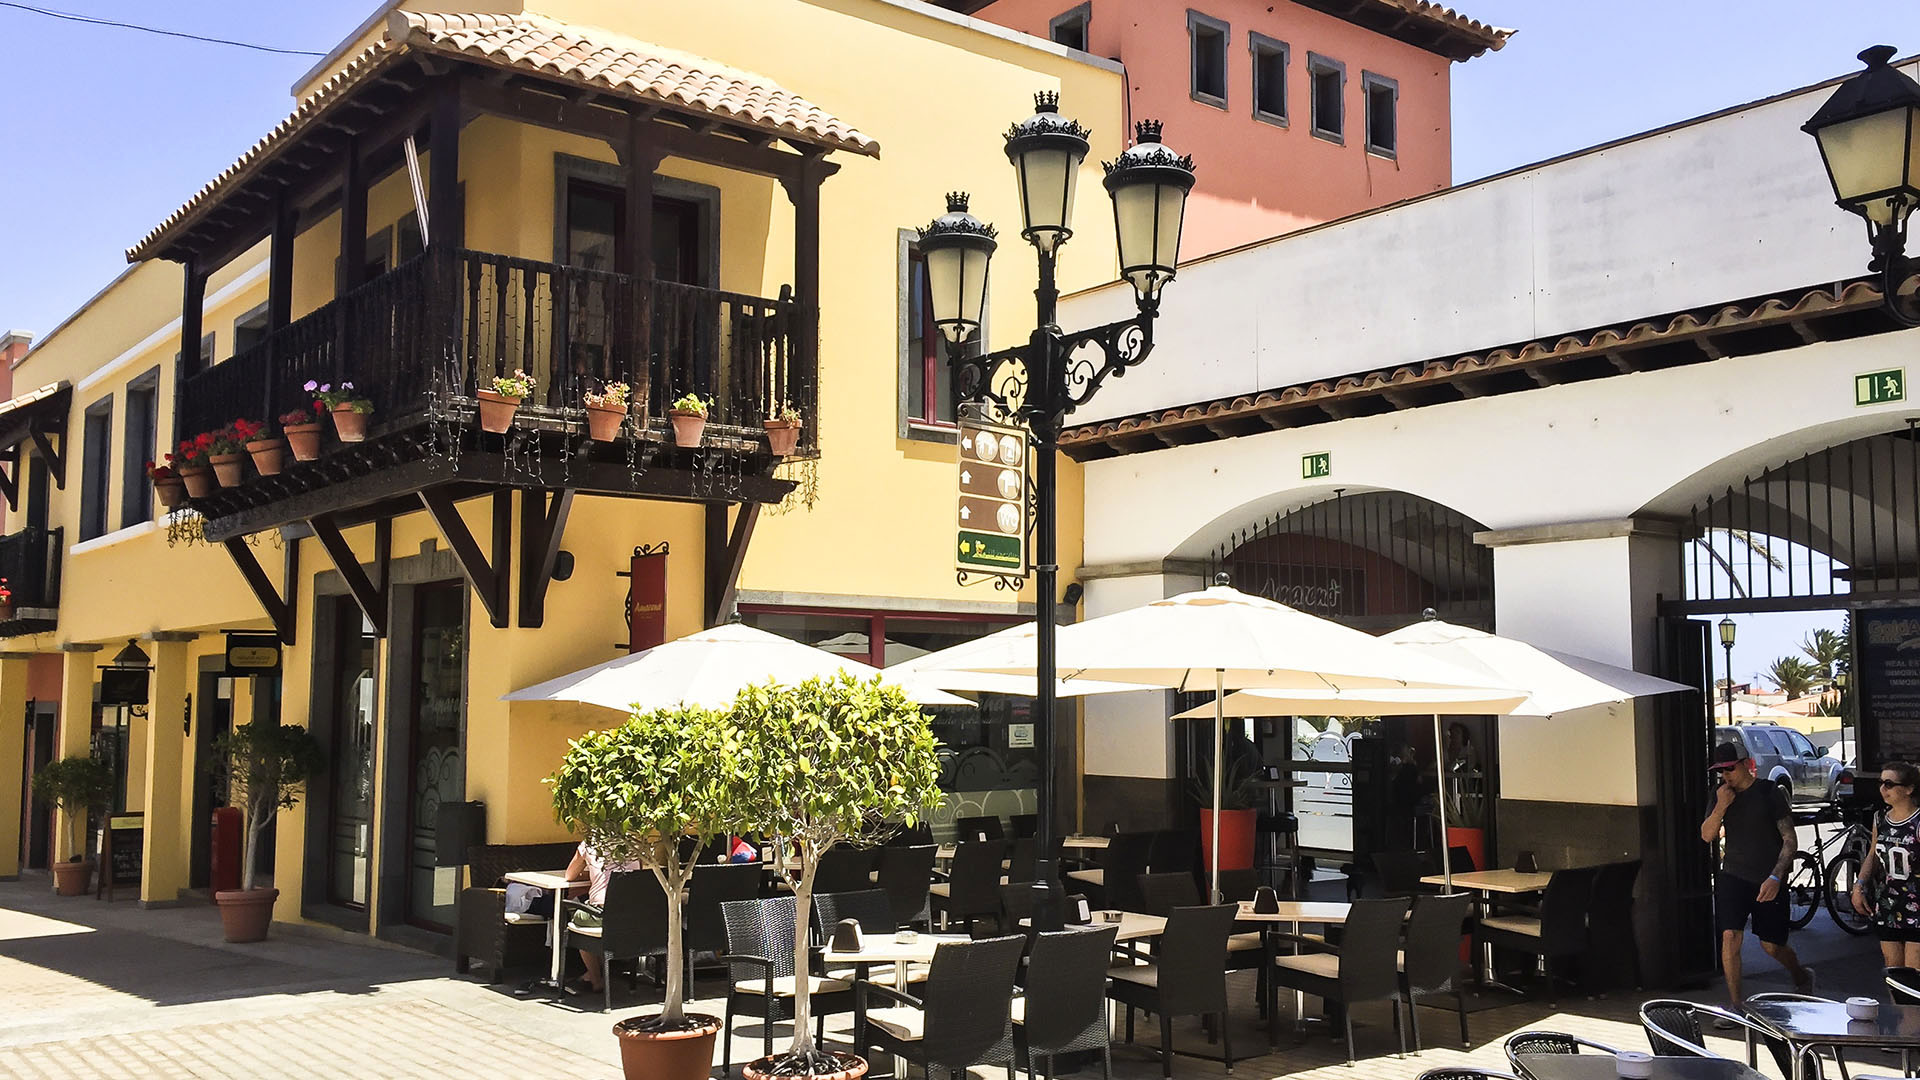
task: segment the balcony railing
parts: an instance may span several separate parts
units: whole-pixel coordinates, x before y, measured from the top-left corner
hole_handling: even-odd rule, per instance
[[[10,602],[18,619],[27,613],[23,609],[55,609],[59,605],[61,563],[63,547],[63,530],[30,526],[0,538],[0,579],[4,579],[11,594]]]
[[[709,425],[755,430],[787,403],[804,415],[801,452],[815,449],[817,382],[812,349],[805,347],[815,321],[809,308],[788,297],[775,300],[475,251],[459,251],[447,265],[424,254],[302,317],[242,353],[182,380],[176,427],[181,438],[223,426],[236,418],[271,419],[312,402],[303,384],[350,382],[375,404],[375,431],[427,415],[437,401],[471,397],[498,375],[524,370],[535,377],[536,389],[521,406],[524,417],[584,423],[582,395],[608,381],[628,382],[648,417],[663,418],[676,398],[691,392],[710,400]]]

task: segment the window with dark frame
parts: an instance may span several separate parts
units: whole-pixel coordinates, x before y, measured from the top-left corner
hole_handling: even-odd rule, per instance
[[[1286,82],[1289,48],[1286,43],[1255,33],[1249,33],[1250,44],[1253,109],[1256,119],[1285,126],[1288,122]]]
[[[1049,38],[1055,43],[1071,49],[1087,52],[1088,48],[1091,5],[1089,1],[1054,17],[1049,24]]]
[[[268,305],[263,303],[239,316],[233,324],[233,341],[234,355],[240,355],[264,341],[268,333]]]
[[[89,540],[103,535],[107,532],[108,509],[110,504],[112,397],[107,397],[89,406],[84,415],[82,467],[82,490],[79,540]]]
[[[1363,72],[1363,89],[1366,112],[1366,150],[1370,153],[1388,157],[1397,156],[1397,81],[1369,72]]]
[[[124,528],[143,523],[152,518],[152,484],[146,482],[144,472],[146,464],[157,459],[157,411],[158,369],[154,369],[133,380],[127,387],[122,454],[122,477],[120,527]]]
[[[1190,96],[1195,100],[1222,108],[1227,107],[1227,57],[1230,35],[1230,24],[1189,9],[1188,16],[1191,63]]]
[[[939,334],[934,325],[926,274],[925,259],[916,242],[907,244],[905,276],[906,294],[903,298],[903,358],[905,390],[905,420],[909,427],[953,428],[957,420],[951,377]],[[977,336],[968,343],[970,351],[978,351]]]
[[[1312,135],[1344,144],[1344,97],[1345,67],[1343,63],[1309,52],[1308,68],[1311,94],[1310,106]]]

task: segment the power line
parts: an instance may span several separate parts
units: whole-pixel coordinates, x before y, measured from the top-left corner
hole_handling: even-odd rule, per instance
[[[275,54],[317,57],[325,56],[323,52],[282,48],[158,28],[144,25],[37,7],[11,0],[0,0],[0,7],[11,8],[48,17],[87,24],[122,28],[166,36]]]

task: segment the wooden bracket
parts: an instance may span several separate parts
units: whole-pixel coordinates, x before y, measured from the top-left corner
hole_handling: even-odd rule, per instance
[[[3,462],[10,467],[6,472],[0,472],[0,494],[4,494],[8,509],[18,510],[18,502],[21,456],[19,444],[14,445],[6,451]]]
[[[732,524],[731,536],[728,531],[728,504],[708,504],[706,515],[705,573],[706,595],[705,627],[717,626],[733,613],[744,557],[761,509],[760,503],[747,502],[741,505],[739,513]]]
[[[419,492],[422,503],[433,519],[462,568],[463,574],[487,611],[493,627],[505,629],[509,626],[511,547],[511,489],[502,487],[493,491],[492,562],[484,555],[447,492],[439,487]]]
[[[374,564],[381,577],[381,584],[376,586],[366,573],[331,515],[322,515],[312,519],[308,523],[363,614],[373,628],[376,637],[385,638],[387,633],[387,595],[385,587],[389,574],[390,550],[376,550]]]
[[[521,542],[522,548],[518,626],[522,628],[537,628],[543,625],[546,594],[555,569],[575,493],[573,489],[563,489],[553,493],[550,501],[541,490],[529,490],[522,493],[521,516]]]
[[[284,600],[254,554],[251,546],[243,538],[231,538],[223,543],[240,572],[274,626],[283,644],[290,646],[295,643],[299,565],[297,540],[286,540],[284,548],[285,565],[283,577]]]
[[[67,441],[64,431],[56,432],[60,437],[61,449],[57,453],[49,440],[47,432],[35,428],[29,432],[29,436],[34,444],[48,464],[49,473],[57,490],[65,491],[66,460],[65,451]]]

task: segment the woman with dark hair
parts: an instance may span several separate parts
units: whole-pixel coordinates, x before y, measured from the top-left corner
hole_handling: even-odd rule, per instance
[[[1920,876],[1920,801],[1916,801],[1916,785],[1920,785],[1920,769],[1907,762],[1890,762],[1882,767],[1878,790],[1888,809],[1875,817],[1871,844],[1851,893],[1852,904],[1861,915],[1871,914],[1880,939],[1884,963],[1887,967],[1920,966]],[[1878,896],[1870,911],[1863,884],[1877,875],[1881,876]]]

